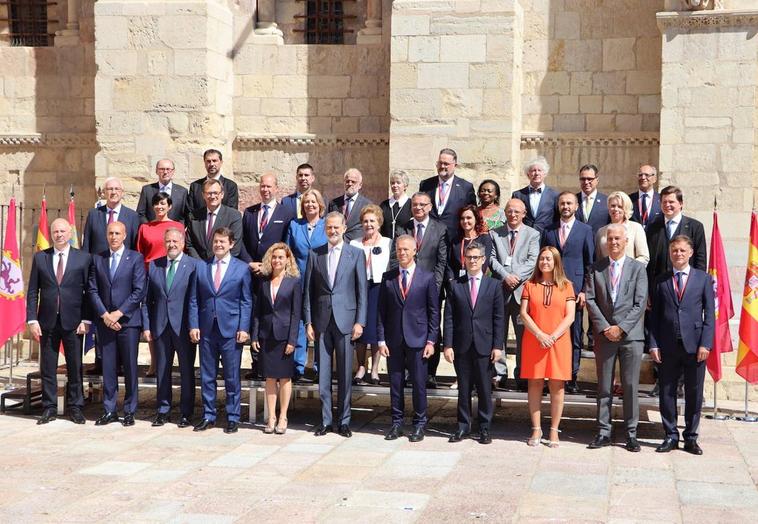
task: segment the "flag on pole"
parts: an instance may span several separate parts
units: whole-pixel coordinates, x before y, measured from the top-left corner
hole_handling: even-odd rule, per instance
[[[23,277],[20,264],[19,250],[16,233],[16,199],[12,197],[9,205],[4,244],[0,261],[0,319],[0,345],[4,344],[9,339],[24,330],[25,324],[25,306]]]
[[[750,239],[749,250],[742,304],[742,309],[739,327],[739,342],[736,369],[736,373],[752,384],[758,382],[758,214],[754,211],[751,218]]]
[[[78,249],[80,245],[76,225],[76,211],[75,206],[73,186],[71,186],[70,195],[70,200],[68,210],[68,221],[71,226],[71,237],[69,241],[71,246]]]
[[[717,212],[714,210],[708,273],[712,276],[715,301],[715,327],[714,340],[706,364],[709,372],[714,382],[718,382],[722,376],[721,353],[734,351],[729,326],[729,320],[734,316],[734,312],[728,273],[728,265],[726,260],[718,222]]]
[[[47,206],[44,194],[41,203],[39,222],[35,247],[35,251],[41,251],[47,249],[51,246],[50,242],[49,229],[47,215]]]

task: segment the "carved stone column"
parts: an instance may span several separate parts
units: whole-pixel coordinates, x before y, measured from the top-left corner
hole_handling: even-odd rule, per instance
[[[64,29],[57,31],[55,41],[56,46],[66,46],[79,45],[79,11],[80,7],[79,0],[67,0],[67,21]]]
[[[283,44],[283,34],[276,22],[276,0],[257,0],[257,20],[254,34],[260,36],[273,40],[269,43]]]
[[[360,30],[357,34],[357,44],[377,44],[381,43],[382,27],[382,0],[367,0],[366,16],[365,27]]]

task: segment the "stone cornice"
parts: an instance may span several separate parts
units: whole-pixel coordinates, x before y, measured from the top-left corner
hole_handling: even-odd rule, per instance
[[[0,134],[0,147],[12,147],[32,145],[38,145],[42,143],[42,135],[37,133],[32,133],[30,134]]]
[[[281,134],[238,134],[234,142],[236,146],[243,149],[267,146],[302,146],[325,145],[351,147],[386,146],[390,143],[387,134],[360,134],[338,135],[298,134],[297,135]]]
[[[608,147],[653,146],[659,146],[659,133],[642,132],[633,134],[607,133],[556,133],[526,132],[521,135],[521,147],[540,146],[573,146]]]
[[[71,147],[81,146],[92,147],[97,147],[97,142],[93,133],[84,133],[80,134],[74,133],[16,133],[12,134],[0,134],[0,147],[9,148],[29,146]]]
[[[702,11],[678,12],[661,12],[657,13],[657,25],[662,33],[670,29],[703,29],[721,27],[758,27],[758,10],[706,10]]]

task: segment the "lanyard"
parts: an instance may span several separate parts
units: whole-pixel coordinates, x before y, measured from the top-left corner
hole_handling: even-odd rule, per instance
[[[405,300],[412,283],[413,275],[408,274],[407,282],[407,286],[405,289],[402,284],[402,267],[400,273],[398,277],[398,282],[401,293],[403,300]]]
[[[679,300],[680,301],[681,301],[687,285],[689,281],[689,277],[688,279],[687,277],[681,290],[679,290],[678,285],[676,280],[676,276],[675,273],[672,277],[673,281],[673,286]],[[685,277],[684,272],[681,272],[682,278],[684,279]]]
[[[472,239],[467,239],[462,237],[461,241],[460,254],[460,260],[461,268],[465,267],[464,262],[465,258],[464,255],[467,244],[466,242],[470,243],[475,240],[478,239],[478,236]]]

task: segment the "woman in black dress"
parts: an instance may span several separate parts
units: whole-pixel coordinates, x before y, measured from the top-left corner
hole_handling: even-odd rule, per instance
[[[302,293],[297,265],[291,250],[285,243],[280,242],[271,246],[264,255],[262,262],[262,272],[266,278],[260,286],[256,296],[251,337],[253,350],[261,353],[262,373],[266,380],[265,386],[266,400],[269,417],[264,433],[285,434],[287,427],[287,412],[292,390],[291,379],[295,372],[294,349],[297,342],[298,330],[301,317]],[[276,414],[277,388],[279,395],[280,411],[278,425]]]

